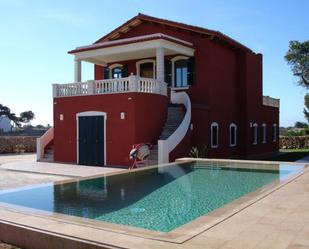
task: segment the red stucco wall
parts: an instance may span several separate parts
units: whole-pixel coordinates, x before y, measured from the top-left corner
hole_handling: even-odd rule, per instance
[[[129,152],[133,144],[143,142],[154,142],[160,133],[161,129],[165,122],[167,106],[167,97],[155,94],[133,93],[128,93],[124,94],[111,94],[88,96],[54,98],[54,124],[55,128],[54,135],[54,157],[56,161],[72,163],[76,163],[77,158],[76,151],[76,139],[77,135],[76,126],[76,113],[87,111],[99,111],[107,113],[106,128],[106,157],[108,165],[130,165],[129,156]],[[120,112],[125,112],[125,120],[120,119]],[[59,120],[60,114],[64,114],[64,121]]]
[[[257,122],[261,127],[262,123],[268,123],[268,133],[271,138],[271,125],[276,122],[279,128],[279,116],[278,109],[262,105],[262,55],[238,50],[232,48],[215,40],[211,40],[204,36],[191,32],[171,28],[167,26],[155,25],[148,23],[143,23],[127,33],[120,36],[119,39],[155,33],[162,33],[176,37],[193,43],[196,49],[195,54],[195,72],[196,80],[195,84],[187,91],[192,102],[192,122],[194,128],[191,135],[191,144],[200,146],[206,144],[208,148],[208,156],[213,157],[227,158],[244,157],[254,154],[268,153],[278,150],[278,144],[273,142],[269,139],[267,144],[251,145],[251,133],[250,122]],[[219,148],[210,148],[210,126],[213,121],[219,123]],[[230,147],[229,142],[229,124],[234,122],[237,126],[237,147]],[[130,73],[136,73],[136,60],[120,62],[121,63],[128,66]]]

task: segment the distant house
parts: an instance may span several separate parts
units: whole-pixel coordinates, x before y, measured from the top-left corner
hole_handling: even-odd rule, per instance
[[[278,151],[279,100],[262,95],[262,55],[254,52],[247,47],[220,32],[145,15],[139,14],[90,45],[77,48],[69,52],[75,58],[75,82],[68,84],[53,84],[54,127],[45,138],[49,137],[51,141],[44,141],[44,145],[53,145],[55,161],[91,165],[130,165],[129,152],[133,144],[144,142],[150,142],[154,145],[151,152],[152,163],[165,163],[180,157],[187,157],[192,146],[207,147],[207,156],[219,158],[241,158]],[[81,82],[82,61],[94,64],[94,80]]]
[[[10,132],[11,130],[12,125],[11,124],[11,120],[8,118],[4,116],[1,116],[0,119],[0,133]]]

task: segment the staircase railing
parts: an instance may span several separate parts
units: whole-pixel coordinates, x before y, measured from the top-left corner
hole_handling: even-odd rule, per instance
[[[54,137],[54,128],[52,127],[46,131],[40,138],[37,138],[37,160],[39,160],[43,158],[44,154],[45,147],[51,142]]]
[[[191,102],[189,97],[187,93],[185,92],[176,92],[172,91],[171,94],[171,103],[176,104],[182,104],[184,105],[186,109],[186,113],[181,123],[178,128],[174,131],[174,133],[165,140],[158,140],[158,162],[159,164],[168,163],[169,161],[169,155],[184,138],[190,126],[191,118]]]

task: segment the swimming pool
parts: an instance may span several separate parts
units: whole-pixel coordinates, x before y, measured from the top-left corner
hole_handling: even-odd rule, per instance
[[[268,184],[282,181],[302,170],[303,166],[299,165],[271,164],[273,165],[251,163],[206,161],[174,164],[123,173],[102,177],[59,184],[49,184],[30,188],[11,191],[4,191],[0,193],[0,202],[46,211],[50,213],[58,213],[112,223],[119,224],[163,232],[169,232],[189,222],[207,214],[239,198],[257,190]]]

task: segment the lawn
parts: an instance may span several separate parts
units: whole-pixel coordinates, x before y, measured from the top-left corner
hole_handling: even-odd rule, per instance
[[[303,158],[307,156],[309,156],[309,149],[289,149],[287,150],[281,150],[279,151],[283,153],[273,156],[264,158],[261,160],[276,161],[284,161],[293,162]]]

